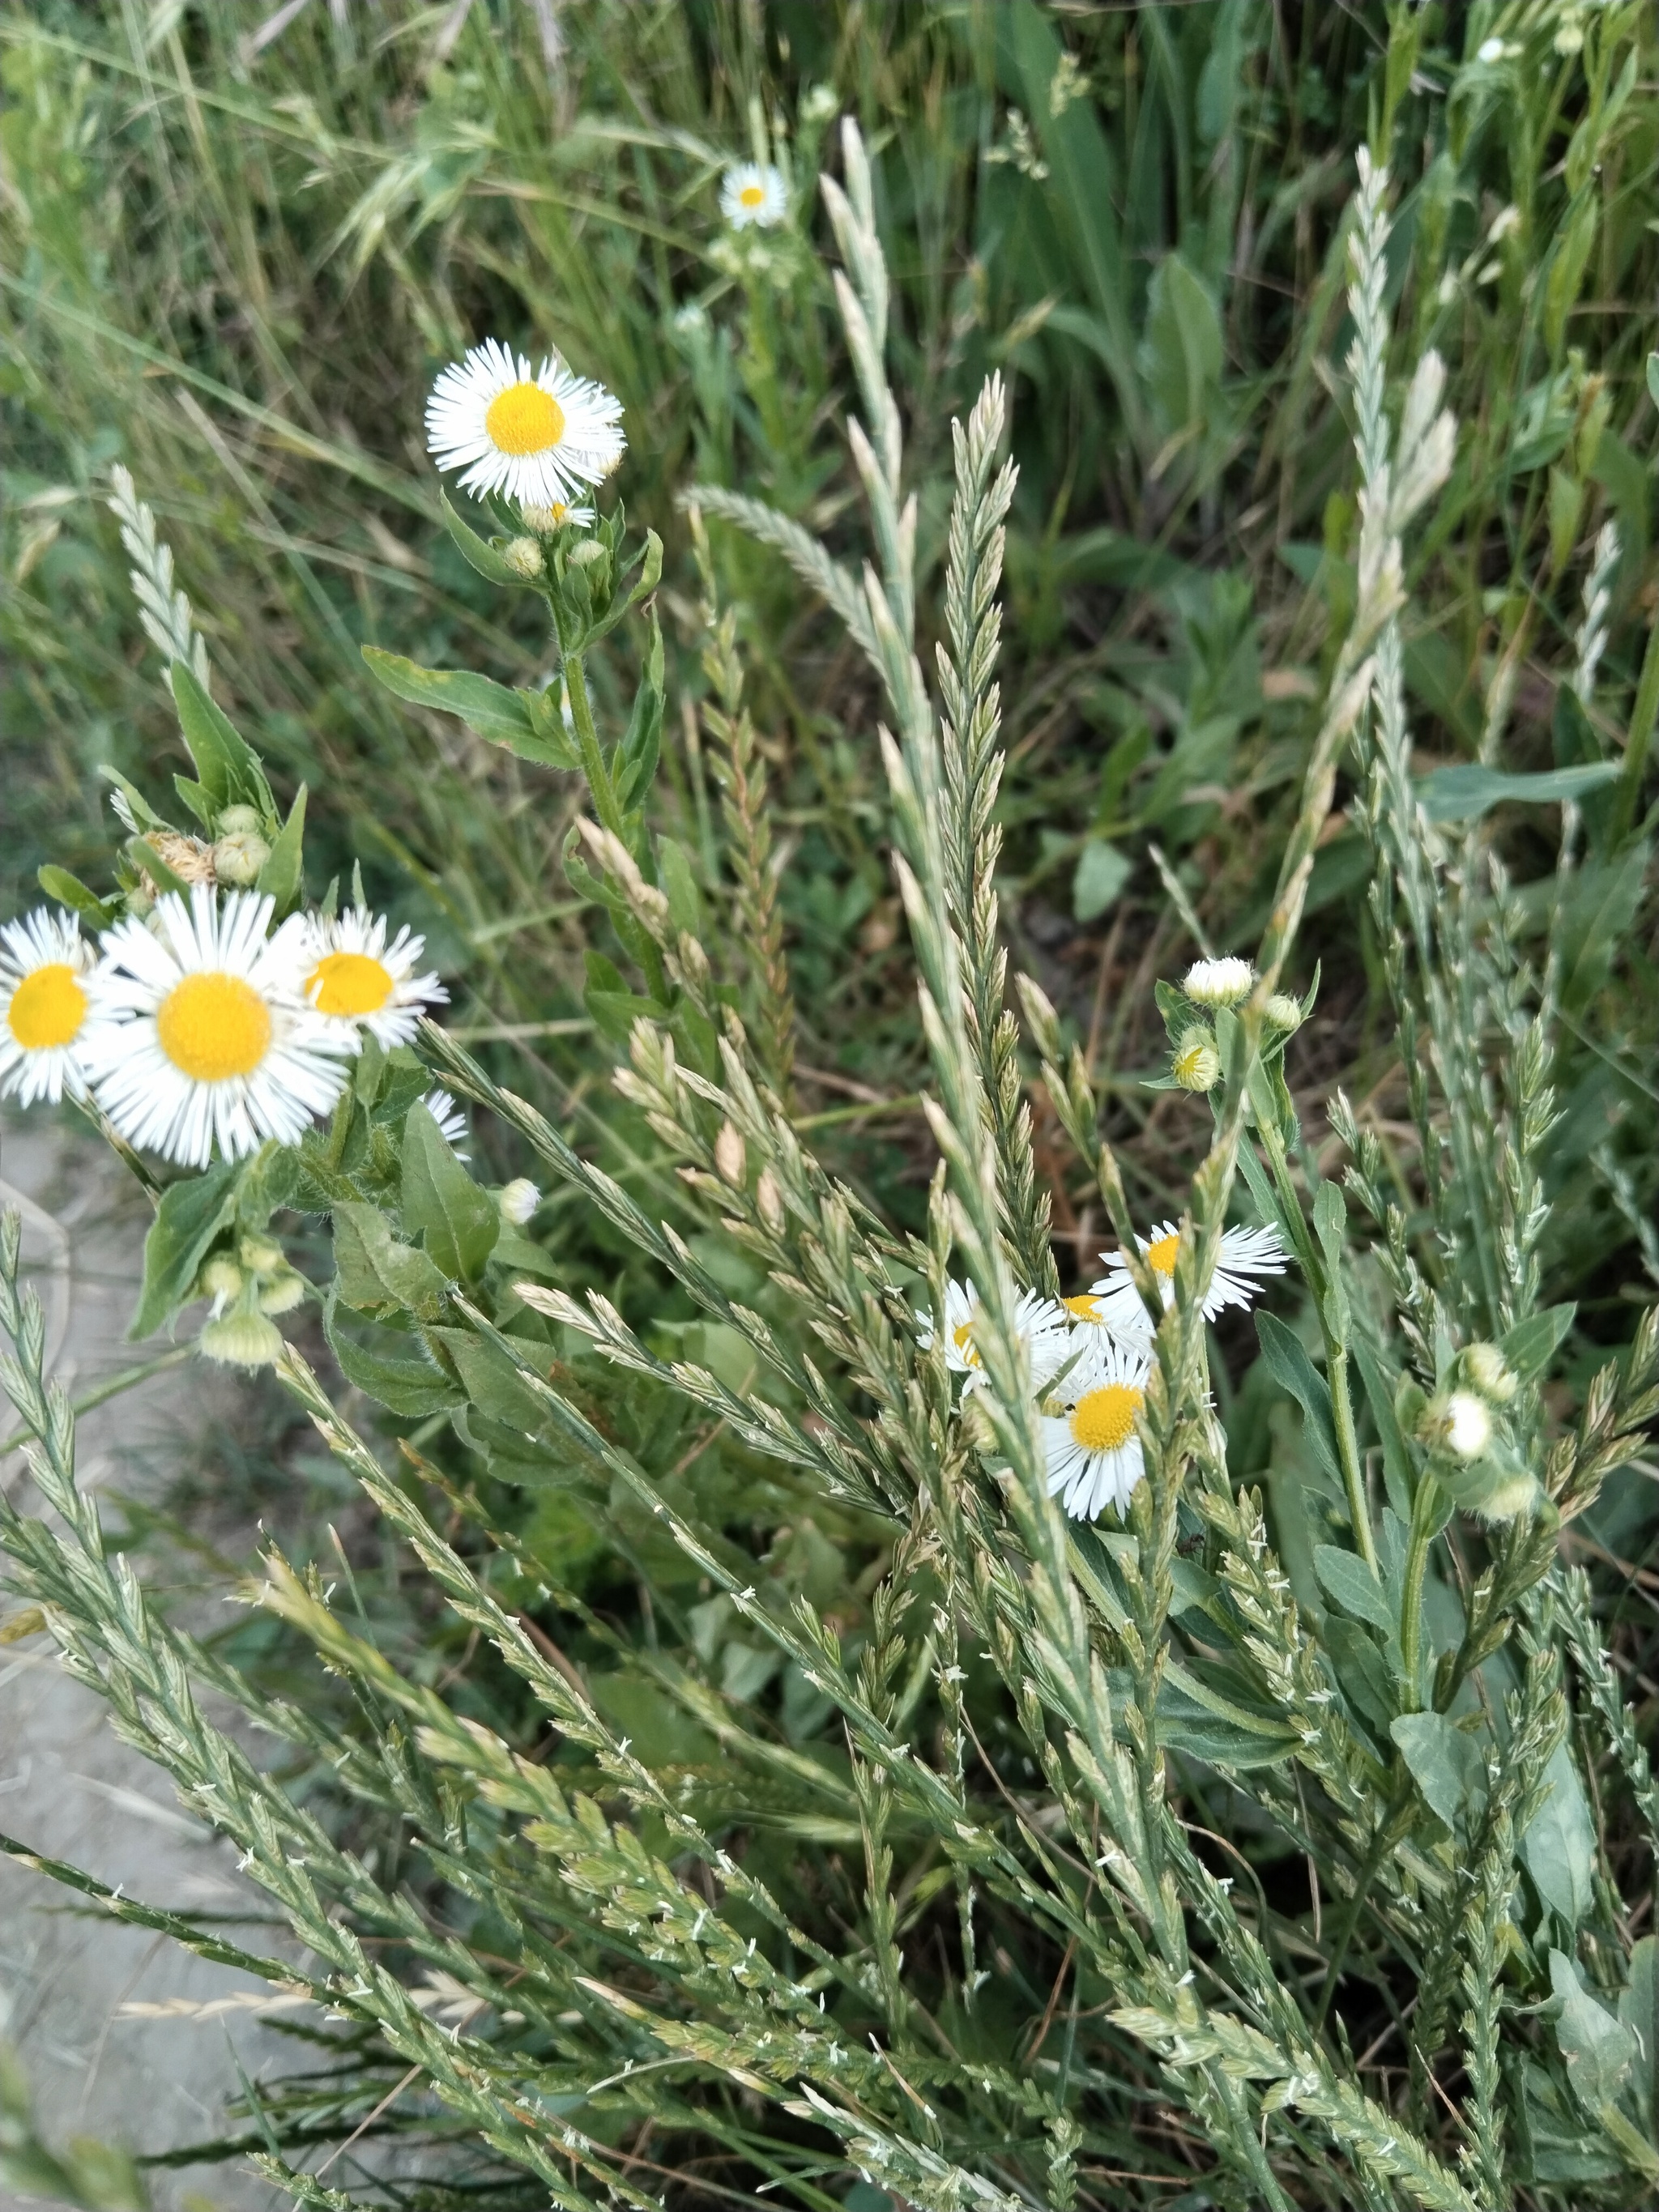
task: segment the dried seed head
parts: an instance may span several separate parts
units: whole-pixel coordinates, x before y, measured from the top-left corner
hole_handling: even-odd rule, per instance
[[[715,1142],[714,1158],[717,1171],[724,1182],[735,1188],[742,1188],[745,1180],[745,1148],[743,1138],[729,1120],[723,1123]]]
[[[1470,1462],[1484,1455],[1492,1439],[1492,1418],[1485,1401],[1470,1391],[1457,1389],[1432,1400],[1424,1413],[1419,1431],[1424,1441],[1460,1460]]]

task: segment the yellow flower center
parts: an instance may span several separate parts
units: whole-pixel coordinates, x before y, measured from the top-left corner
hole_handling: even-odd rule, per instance
[[[246,981],[231,974],[216,971],[188,975],[167,994],[156,1015],[158,1040],[166,1056],[184,1075],[197,1082],[216,1083],[250,1074],[263,1061],[271,1041],[271,1018],[265,1002]]]
[[[1092,1294],[1079,1294],[1062,1300],[1065,1309],[1076,1318],[1084,1322],[1095,1322],[1100,1319],[1101,1299]]]
[[[746,210],[758,209],[763,203],[765,196],[763,188],[759,184],[750,183],[741,189],[738,197],[740,204]]]
[[[393,993],[394,980],[381,962],[364,954],[337,951],[321,957],[307,979],[307,991],[318,1012],[331,1016],[362,1016],[379,1012]]]
[[[956,1327],[951,1336],[954,1347],[969,1366],[977,1367],[980,1364],[979,1354],[972,1341],[973,1322],[971,1319]]]
[[[1179,1242],[1179,1232],[1172,1232],[1153,1241],[1147,1249],[1146,1257],[1152,1270],[1158,1274],[1172,1278],[1175,1271]]]
[[[490,402],[485,415],[485,433],[499,452],[515,456],[541,453],[559,444],[565,431],[565,415],[556,400],[537,383],[520,380],[506,388]]]
[[[1069,1418],[1070,1434],[1079,1447],[1086,1452],[1108,1452],[1120,1449],[1133,1436],[1136,1417],[1144,1402],[1144,1393],[1132,1386],[1113,1383],[1085,1394],[1073,1408]]]
[[[88,997],[75,969],[65,962],[43,965],[23,978],[15,989],[7,1013],[8,1024],[17,1044],[25,1051],[44,1050],[69,1044],[78,1033],[87,1010]]]

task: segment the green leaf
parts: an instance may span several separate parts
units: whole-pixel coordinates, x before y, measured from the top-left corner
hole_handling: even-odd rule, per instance
[[[1394,1386],[1372,1347],[1357,1334],[1349,1346],[1363,1383],[1382,1444],[1385,1486],[1389,1503],[1402,1519],[1409,1521],[1413,1483],[1413,1466],[1408,1446],[1396,1413]]]
[[[116,909],[112,904],[100,900],[91,890],[69,872],[52,864],[44,864],[37,870],[37,880],[42,891],[54,902],[80,915],[99,930],[109,927],[116,918]]]
[[[1646,379],[1649,392],[1656,408],[1659,408],[1659,352],[1650,352],[1646,358]]]
[[[411,660],[369,645],[362,648],[362,657],[377,680],[396,696],[414,703],[455,714],[480,736],[540,765],[566,766],[569,761],[568,744],[556,744],[541,733],[526,695],[471,672],[428,670]]]
[[[175,659],[168,671],[182,730],[202,785],[216,812],[234,803],[253,806],[267,822],[276,818],[276,805],[258,757],[215,702],[185,663]]]
[[[1320,1184],[1312,1211],[1314,1225],[1326,1263],[1326,1286],[1323,1302],[1325,1321],[1332,1338],[1340,1344],[1346,1343],[1349,1333],[1350,1314],[1342,1274],[1346,1216],[1345,1203],[1340,1186],[1328,1179]]]
[[[1366,1621],[1392,1636],[1395,1627],[1394,1614],[1380,1581],[1367,1564],[1358,1556],[1326,1543],[1314,1548],[1315,1570],[1322,1586],[1355,1620]]]
[[[397,1239],[384,1215],[374,1205],[349,1201],[334,1208],[334,1249],[341,1300],[357,1310],[372,1311],[390,1306],[405,1308],[425,1320],[434,1318],[441,1309],[447,1279],[426,1252]]]
[[[617,750],[612,777],[617,804],[625,809],[639,805],[648,789],[657,769],[664,711],[664,651],[659,623],[653,607],[650,616],[650,633],[643,673],[635,697],[629,726]]]
[[[307,795],[307,785],[301,783],[288,817],[259,872],[255,887],[258,892],[269,895],[274,899],[276,917],[282,920],[300,901],[303,893],[303,840]]]
[[[338,1329],[335,1323],[336,1301],[331,1292],[324,1306],[324,1330],[328,1345],[347,1380],[394,1413],[416,1417],[428,1415],[457,1404],[459,1395],[419,1340],[384,1329],[374,1332],[383,1343],[395,1343],[405,1348],[402,1357],[368,1349]]]
[[[481,1273],[499,1234],[500,1215],[493,1198],[473,1182],[442,1136],[430,1111],[419,1101],[410,1108],[405,1122],[402,1156],[404,1226],[407,1232],[424,1237],[426,1250],[447,1279],[475,1280]]]
[[[440,505],[447,527],[459,550],[476,571],[496,585],[524,588],[528,580],[519,574],[494,547],[471,530],[455,510],[446,494],[440,493]]]
[[[459,1372],[470,1404],[489,1418],[529,1436],[538,1435],[547,1423],[548,1408],[525,1383],[510,1359],[496,1347],[465,1328],[445,1327],[428,1329],[428,1336],[441,1345]]]
[[[1575,1962],[1553,1948],[1549,1954],[1552,1988],[1560,2008],[1555,2021],[1557,2039],[1572,2087],[1589,2112],[1596,2116],[1615,2099],[1638,2052],[1635,2036],[1584,1990]]]
[[[1479,1743],[1444,1715],[1431,1711],[1399,1716],[1391,1724],[1390,1733],[1427,1805],[1455,1834],[1468,1814],[1483,1806],[1486,1793],[1486,1761]]]
[[[1397,1711],[1388,1664],[1369,1631],[1357,1622],[1333,1614],[1327,1619],[1322,1637],[1343,1692],[1359,1716],[1376,1730],[1379,1741],[1385,1741]]]
[[[1339,1482],[1341,1478],[1335,1443],[1329,1388],[1324,1377],[1316,1370],[1304,1346],[1287,1326],[1271,1315],[1258,1313],[1256,1323],[1259,1343],[1270,1374],[1302,1408],[1305,1418],[1305,1433],[1325,1468]]]
[[[1115,846],[1105,839],[1091,837],[1085,842],[1078,858],[1073,887],[1074,916],[1080,923],[1095,920],[1116,901],[1133,872],[1133,862]]]
[[[1559,1745],[1544,1771],[1549,1792],[1521,1839],[1521,1856],[1541,1898],[1568,1927],[1577,1927],[1593,1905],[1595,1835],[1583,1784],[1566,1744]]]
[[[1146,334],[1137,361],[1151,396],[1153,414],[1166,434],[1198,429],[1214,422],[1225,349],[1217,307],[1202,279],[1178,251],[1166,254],[1155,269],[1147,294]]]
[[[1572,1326],[1577,1310],[1575,1303],[1551,1307],[1516,1324],[1500,1340],[1498,1347],[1508,1366],[1523,1381],[1539,1380],[1547,1374],[1555,1353]]]
[[[1650,1936],[1638,1940],[1628,1961],[1629,1982],[1619,2000],[1619,2021],[1637,2037],[1643,2057],[1638,2081],[1638,2104],[1651,2132],[1659,2101],[1659,1938]]]
[[[147,1336],[167,1322],[186,1300],[200,1266],[216,1237],[235,1216],[238,1182],[243,1171],[240,1164],[225,1164],[166,1189],[145,1239],[142,1294],[127,1335],[133,1340]]]
[[[1504,772],[1469,763],[1435,770],[1417,786],[1417,796],[1431,822],[1469,821],[1479,817],[1499,803],[1534,804],[1576,799],[1618,779],[1619,763],[1606,761],[1531,773]]]

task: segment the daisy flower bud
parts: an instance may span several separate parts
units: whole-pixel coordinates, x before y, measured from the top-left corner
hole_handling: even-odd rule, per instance
[[[1289,1034],[1300,1027],[1304,1018],[1301,1003],[1293,994],[1279,993],[1270,995],[1262,1010],[1264,1020],[1268,1028],[1281,1034]]]
[[[236,804],[224,809],[218,817],[218,834],[221,837],[259,833],[263,828],[263,820],[257,808],[241,804]]]
[[[503,1221],[514,1226],[521,1226],[531,1219],[540,1203],[541,1194],[538,1187],[527,1178],[519,1177],[510,1181],[497,1192],[497,1206]]]
[[[502,558],[517,574],[526,580],[538,580],[544,573],[542,550],[538,540],[533,537],[526,536],[514,538],[501,549]]]
[[[253,830],[244,830],[221,836],[212,848],[211,857],[216,880],[232,889],[249,889],[255,884],[270,854],[270,848],[264,837]]]
[[[242,1264],[256,1274],[270,1275],[281,1270],[285,1263],[285,1256],[280,1244],[271,1237],[260,1236],[251,1236],[240,1240],[239,1255]]]
[[[198,1343],[204,1356],[220,1364],[256,1370],[274,1364],[284,1348],[284,1340],[272,1322],[264,1315],[239,1309],[210,1322],[204,1328]]]
[[[1471,1462],[1484,1455],[1492,1439],[1492,1418],[1485,1401],[1472,1392],[1458,1389],[1432,1401],[1425,1413],[1421,1432],[1425,1441],[1462,1461]]]
[[[1497,1524],[1534,1516],[1540,1497],[1539,1486],[1531,1474],[1522,1471],[1503,1478],[1483,1493],[1472,1510],[1486,1523]]]
[[[1497,1346],[1480,1341],[1467,1347],[1462,1355],[1463,1372],[1473,1389],[1492,1402],[1503,1405],[1513,1398],[1519,1383]]]
[[[1195,1004],[1212,1008],[1232,1007],[1247,996],[1255,979],[1249,962],[1235,956],[1197,962],[1188,971],[1182,987],[1186,995]]]
[[[594,510],[589,507],[556,501],[547,504],[527,502],[521,505],[521,516],[526,529],[544,536],[551,534],[568,526],[592,525],[595,520]]]
[[[245,1284],[243,1272],[235,1261],[228,1255],[221,1254],[210,1258],[204,1266],[198,1279],[198,1288],[200,1293],[211,1300],[213,1313],[216,1318],[230,1302],[239,1296]]]
[[[303,1302],[307,1288],[305,1279],[295,1272],[289,1271],[281,1275],[260,1292],[258,1301],[259,1311],[267,1316],[279,1315],[291,1310]]]
[[[1191,1092],[1206,1092],[1212,1089],[1222,1074],[1221,1061],[1210,1031],[1196,1026],[1184,1033],[1176,1047],[1171,1070],[1176,1084]]]

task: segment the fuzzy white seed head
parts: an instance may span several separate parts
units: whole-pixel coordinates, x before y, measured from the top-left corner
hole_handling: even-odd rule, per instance
[[[503,1220],[513,1226],[522,1226],[532,1218],[541,1201],[541,1194],[538,1187],[527,1178],[520,1177],[509,1181],[497,1194],[498,1209]]]
[[[1197,962],[1187,972],[1182,988],[1193,1002],[1209,1008],[1232,1007],[1247,996],[1255,978],[1250,963],[1240,957],[1231,956]]]
[[[1431,1405],[1425,1419],[1431,1439],[1454,1457],[1467,1462],[1475,1461],[1486,1452],[1492,1437],[1492,1416],[1484,1401],[1471,1391],[1456,1389]]]
[[[1482,1521],[1493,1525],[1534,1516],[1540,1498],[1540,1487],[1531,1474],[1522,1471],[1498,1481],[1483,1494],[1474,1510]]]

